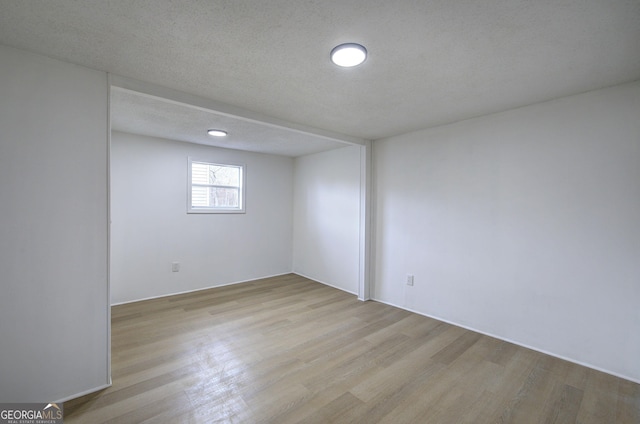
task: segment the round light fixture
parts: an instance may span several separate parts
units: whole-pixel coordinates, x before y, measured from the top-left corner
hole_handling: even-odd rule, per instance
[[[208,135],[216,137],[223,137],[227,136],[227,132],[223,130],[215,129],[209,129],[207,132]]]
[[[354,67],[364,62],[367,56],[367,51],[365,47],[359,44],[353,43],[346,43],[337,46],[332,50],[330,56],[333,63],[342,67]]]

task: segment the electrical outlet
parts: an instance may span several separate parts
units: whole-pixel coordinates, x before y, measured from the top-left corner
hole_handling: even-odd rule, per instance
[[[415,285],[414,284],[414,276],[409,274],[408,274],[406,278],[406,285],[411,286]]]
[[[172,272],[179,272],[180,268],[180,263],[178,262],[173,262],[172,265]]]

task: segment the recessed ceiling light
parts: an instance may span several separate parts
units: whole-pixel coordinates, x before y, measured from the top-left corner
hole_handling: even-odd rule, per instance
[[[208,135],[216,137],[223,137],[227,136],[227,132],[223,130],[215,129],[209,129],[207,132]]]
[[[367,51],[365,47],[359,44],[353,43],[346,43],[337,46],[332,50],[330,55],[333,63],[342,67],[351,67],[356,66],[364,62],[367,56]]]

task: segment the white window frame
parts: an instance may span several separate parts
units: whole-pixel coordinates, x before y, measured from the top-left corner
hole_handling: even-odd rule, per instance
[[[246,167],[244,164],[230,163],[218,163],[207,160],[189,157],[188,160],[187,197],[187,213],[192,214],[217,214],[221,213],[225,214],[232,213],[245,213]],[[232,188],[239,188],[239,207],[235,208],[225,207],[193,207],[192,202],[192,189],[194,185],[192,182],[192,166],[193,162],[219,166],[240,168],[240,178],[239,187],[232,186]],[[226,186],[209,185],[215,187],[224,187]]]

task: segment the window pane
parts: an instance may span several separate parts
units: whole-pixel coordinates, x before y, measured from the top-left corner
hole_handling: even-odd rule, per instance
[[[206,187],[192,187],[192,207],[208,207],[209,203],[208,188]]]
[[[208,171],[209,165],[204,163],[192,162],[192,184],[208,184]]]
[[[209,179],[207,183],[217,185],[233,186],[238,187],[240,183],[240,168],[238,167],[227,166],[209,165]]]
[[[234,188],[208,187],[209,193],[209,206],[216,207],[232,207],[236,208],[239,207],[239,190]]]

